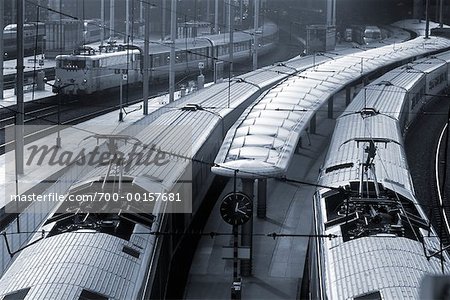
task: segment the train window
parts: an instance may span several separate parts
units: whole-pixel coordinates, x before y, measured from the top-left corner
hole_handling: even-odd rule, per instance
[[[377,291],[368,293],[358,296],[354,297],[354,300],[382,300],[382,299],[381,295],[379,291]]]
[[[230,48],[226,45],[222,45],[224,46],[221,46],[222,50],[222,54],[228,54],[228,49]]]
[[[95,60],[91,63],[93,63],[92,67],[94,68],[98,68],[100,65],[100,64],[99,60]]]
[[[83,289],[78,299],[79,300],[108,300],[108,297],[105,296],[99,293]]]
[[[3,299],[4,300],[20,300],[25,299],[28,293],[31,288],[24,288],[26,289],[21,289],[14,292],[6,295]]]
[[[139,251],[136,250],[132,248],[127,246],[123,246],[123,247],[122,251],[127,254],[136,258],[139,258],[140,254]]]
[[[191,60],[198,60],[198,56],[199,57],[197,53],[198,53],[196,48],[191,54]]]
[[[84,60],[64,60],[62,63],[62,68],[65,69],[84,69],[86,66],[86,61]]]
[[[184,51],[181,51],[177,52],[176,57],[177,55],[177,62],[184,62],[186,61],[186,57],[187,57],[186,51],[182,50]]]
[[[327,169],[326,167],[325,173],[329,173],[337,170],[349,168],[352,168],[354,164],[352,163],[342,163],[344,164],[340,164],[328,167]]]
[[[160,55],[155,54],[151,56],[153,59],[153,67],[159,67],[160,65]]]

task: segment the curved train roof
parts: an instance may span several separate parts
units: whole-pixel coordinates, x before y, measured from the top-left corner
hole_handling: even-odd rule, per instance
[[[173,154],[173,158],[168,165],[160,166],[152,164],[148,166],[138,166],[129,170],[124,175],[136,178],[135,183],[147,190],[169,190],[182,175],[190,163],[189,159],[193,158],[203,144],[205,144],[214,128],[224,126],[229,129],[231,123],[223,124],[226,116],[234,111],[238,116],[249,105],[241,106],[245,101],[262,89],[281,80],[296,70],[301,70],[311,66],[313,60],[309,57],[302,57],[281,65],[269,66],[246,74],[240,77],[232,79],[229,86],[228,82],[219,83],[198,91],[160,109],[142,121],[138,122],[124,133],[139,139],[144,144],[155,144],[158,150],[164,153]],[[84,175],[80,182],[101,176],[106,174],[107,166],[96,168]],[[192,111],[182,109],[187,105],[197,105],[201,109]],[[123,153],[129,153],[133,145],[129,144],[123,149]],[[211,163],[212,159],[204,161]]]
[[[373,293],[380,293],[383,299],[419,299],[418,293],[421,281],[425,274],[441,274],[441,262],[439,255],[429,256],[440,249],[439,239],[429,225],[426,215],[417,202],[404,151],[400,122],[405,116],[402,111],[409,111],[413,108],[407,106],[416,95],[428,96],[420,93],[420,88],[426,85],[425,75],[429,75],[428,81],[432,81],[435,76],[443,74],[441,69],[450,59],[450,51],[434,57],[421,59],[410,64],[413,68],[403,66],[385,74],[361,91],[338,119],[325,162],[321,171],[319,184],[332,187],[349,186],[353,183],[360,183],[362,164],[365,160],[365,148],[372,140],[376,145],[376,154],[372,161],[375,166],[375,176],[368,174],[370,182],[376,179],[382,189],[393,196],[391,203],[401,204],[401,210],[380,210],[388,215],[393,211],[409,216],[394,224],[392,232],[374,234],[366,236],[349,224],[359,216],[347,219],[336,203],[343,203],[349,198],[356,203],[361,199],[370,201],[370,197],[345,195],[335,198],[328,188],[319,189],[316,203],[318,228],[320,233],[335,235],[335,239],[321,239],[325,286],[328,297],[334,299],[349,299]],[[383,207],[389,198],[374,198],[372,208]],[[403,227],[401,236],[392,233],[401,222]],[[448,256],[444,254],[444,269],[449,270]],[[414,234],[404,234],[408,226],[414,227]],[[369,217],[366,222],[368,232],[373,224]],[[375,208],[373,213],[382,219]],[[426,70],[422,72],[417,72],[418,67]]]
[[[211,46],[211,41],[214,46],[221,45],[228,45],[229,41],[229,33],[220,33],[222,34],[199,36],[195,38],[188,38],[176,39],[175,46],[176,51],[182,51],[186,49],[196,49],[203,48]],[[152,54],[157,54],[170,52],[170,48],[171,46],[170,41],[166,41],[160,42],[150,41],[150,45],[149,52]],[[245,31],[235,31],[233,38],[234,42],[247,41],[252,40],[253,28]],[[276,33],[278,29],[275,23],[270,22],[266,22],[262,27],[261,25],[262,37],[267,36]],[[143,41],[136,41],[135,44],[143,49]]]
[[[221,125],[221,119],[238,106],[248,94],[256,91],[258,86],[262,88],[273,84],[285,78],[296,71],[303,70],[313,65],[313,57],[298,57],[281,64],[266,67],[242,75],[238,78],[233,78],[230,85],[230,108],[228,108],[228,82],[224,82],[198,91],[155,111],[138,123],[131,129],[122,133],[131,135],[140,133],[136,131],[149,132],[150,136],[159,138],[159,145],[164,145],[165,150],[173,150],[178,155],[192,158],[196,151],[202,145],[213,128]],[[176,164],[171,164],[157,170],[155,177],[149,177],[141,176],[138,184],[155,187],[152,183],[159,177],[166,176],[163,181],[157,184],[158,189],[169,188],[172,184],[188,165],[188,161],[184,160]],[[48,209],[37,208],[32,205],[26,211],[35,216],[26,222],[20,222],[22,232],[34,230],[43,219]],[[192,126],[189,130],[193,142],[190,148],[173,149],[175,143],[179,142],[180,134],[179,130],[182,125]],[[160,124],[159,129],[171,122],[180,126],[172,128],[172,133],[166,130],[164,135],[157,136],[157,132],[153,132],[148,128],[144,128],[149,124]],[[0,274],[9,266],[10,258],[4,244],[2,242],[0,254]],[[20,244],[28,238],[26,233],[9,236],[14,249],[18,248]],[[202,111],[191,112],[180,110],[183,106],[192,103],[200,105],[210,112]],[[136,170],[132,169],[129,174],[142,175],[155,171],[148,169]],[[91,175],[104,175],[104,168],[98,168],[89,171]],[[73,179],[69,173],[66,179],[64,174],[61,179],[71,183]],[[84,174],[79,180],[80,183],[89,180],[88,174]],[[316,63],[327,61],[331,58],[321,57],[316,59]],[[145,136],[141,138],[148,141],[150,137]],[[204,158],[212,162],[213,158]],[[15,230],[14,223],[10,229]],[[359,49],[351,49],[352,53]],[[235,112],[239,115],[243,110]],[[225,124],[228,128],[232,124]],[[25,227],[30,223],[30,228]],[[59,191],[64,194],[67,191]],[[35,210],[40,212],[39,216]],[[29,216],[25,212],[24,216]]]
[[[151,251],[154,241],[154,237],[148,234],[149,230],[139,225],[134,232],[145,234],[133,234],[129,241],[124,240],[108,234],[91,232],[86,231],[82,234],[75,232],[65,233],[41,240],[36,244],[23,250],[16,259],[13,266],[3,276],[0,281],[0,297],[15,291],[31,287],[25,299],[77,299],[83,289],[95,292],[112,300],[127,299],[137,299],[138,295],[134,293],[135,285],[142,280],[149,262],[145,260],[143,253]],[[126,246],[132,250],[133,256],[123,250]]]
[[[239,169],[239,176],[253,178],[269,176],[281,176],[286,172],[301,134],[308,126],[310,121],[317,109],[326,103],[329,98],[342,89],[348,84],[372,72],[389,64],[437,50],[442,50],[450,47],[450,40],[432,36],[429,40],[420,37],[400,44],[395,44],[337,58],[317,66],[291,76],[256,101],[243,114],[230,130],[215,161],[218,166],[212,168],[214,173],[226,176],[233,176],[233,169]]]

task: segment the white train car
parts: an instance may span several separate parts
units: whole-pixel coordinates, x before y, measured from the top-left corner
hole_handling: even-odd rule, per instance
[[[25,23],[23,27],[23,35],[24,41],[23,45],[24,49],[24,53],[34,53],[34,51],[41,54],[44,49],[44,42],[46,33],[45,30],[45,23],[39,22],[31,22],[29,23]],[[8,58],[13,57],[17,54],[17,24],[8,24],[3,30],[4,56]]]
[[[69,191],[67,195],[91,195],[97,192],[142,193],[170,191],[179,191],[192,199],[192,213],[167,213],[167,207],[161,203],[141,213],[96,214],[85,210],[91,206],[58,206],[26,247],[16,255],[0,280],[0,299],[74,299],[161,299],[170,296],[173,290],[167,290],[167,280],[179,282],[171,276],[180,275],[181,266],[194,249],[193,236],[177,234],[156,235],[151,232],[186,232],[199,229],[195,223],[204,218],[205,212],[215,201],[203,201],[214,179],[207,162],[211,162],[219,149],[225,133],[246,107],[266,90],[290,74],[314,65],[311,56],[289,61],[283,66],[270,66],[247,74],[242,78],[231,81],[229,104],[228,99],[228,83],[220,83],[161,108],[123,132],[120,136],[131,136],[145,144],[154,144],[160,152],[169,154],[170,158],[167,164],[138,165],[116,172],[107,165],[94,166],[80,176]],[[102,188],[104,180],[118,183],[110,190]],[[74,175],[71,169],[58,180],[65,182]],[[121,146],[117,149],[126,153],[133,143]],[[187,184],[191,188],[181,189],[179,183]],[[33,244],[41,235],[44,229],[44,238]],[[320,58],[324,62],[330,59]]]
[[[78,52],[71,55],[56,56],[55,85],[54,92],[65,94],[78,95],[91,94],[120,85],[119,76],[113,76],[118,69],[126,69],[129,75],[127,85],[141,81],[143,64],[142,54],[143,44],[138,42],[131,51],[123,45],[114,47],[110,46],[101,48],[100,51]],[[177,39],[175,45],[176,52],[175,71],[177,75],[198,72],[199,63],[204,63],[205,70],[213,70],[215,61],[229,61],[229,34],[221,34],[196,38]],[[171,44],[157,43],[151,43],[149,56],[150,66],[150,79],[153,81],[168,80],[170,50]],[[238,32],[234,33],[234,52],[233,61],[236,62],[251,58],[251,54],[253,38],[253,34],[250,30],[249,33]],[[259,55],[265,54],[274,47],[277,40],[277,26],[272,23],[266,23],[261,28],[262,33],[258,43]],[[65,66],[70,64],[74,61],[79,61],[80,67],[67,70]],[[107,80],[107,83],[102,83],[102,80]]]
[[[133,84],[141,81],[142,76],[140,71],[141,65],[141,58],[140,51],[136,49],[113,45],[102,47],[100,53],[91,48],[86,47],[78,50],[76,55],[61,55],[56,57],[56,70],[54,92],[65,94],[74,94],[78,95],[91,94],[100,90],[105,90],[119,85],[121,80],[125,83]],[[126,82],[123,77],[127,73]]]
[[[442,92],[448,84],[447,69],[450,57],[448,52],[435,57],[425,58],[387,73],[362,90],[338,119],[327,156],[320,175],[319,184],[330,187],[318,189],[314,201],[314,235],[328,235],[333,238],[311,238],[308,249],[309,263],[305,271],[305,278],[309,279],[309,291],[302,293],[312,299],[419,299],[419,289],[421,280],[425,274],[436,274],[450,271],[449,256],[440,250],[440,241],[416,198],[404,151],[402,133],[413,120],[415,115],[429,99],[427,95]]]

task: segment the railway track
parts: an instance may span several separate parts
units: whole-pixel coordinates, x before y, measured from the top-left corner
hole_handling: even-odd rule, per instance
[[[446,162],[445,143],[447,142],[446,138],[446,134],[448,129],[446,123],[440,131],[439,138],[437,144],[435,156],[434,175],[434,187],[436,191],[434,198],[438,207],[434,208],[434,209],[439,217],[437,221],[440,227],[445,229],[445,240],[442,242],[446,245],[450,245],[450,207],[448,203],[445,203],[446,195],[446,178],[445,174],[447,166]]]
[[[16,80],[16,74],[6,74],[8,75],[4,75],[3,82],[4,80],[4,89],[13,89],[15,88]],[[31,83],[35,81],[35,77],[37,76],[37,71],[39,71],[40,70],[36,70],[36,72],[32,71],[28,71],[24,73],[24,78],[25,82],[27,82]],[[45,73],[45,77],[50,81],[50,80],[54,80],[55,76],[55,70],[54,68],[44,69]]]
[[[440,158],[436,155],[439,141],[443,135],[443,127],[446,122],[446,115],[441,113],[447,111],[449,104],[441,99],[437,98],[427,105],[424,110],[409,129],[406,137],[405,148],[417,198],[424,210],[440,238],[442,242],[443,247],[450,245],[450,230],[449,226],[450,220],[450,204],[439,199],[438,186],[443,187],[442,183],[438,183],[436,175],[442,171],[436,170],[436,164],[439,168],[443,168],[442,159],[442,152]],[[417,136],[421,137],[419,140]]]
[[[31,131],[25,132],[25,144],[32,142],[45,136],[56,132],[58,125],[57,119],[58,115],[58,105],[50,105],[49,107],[41,108],[35,110],[31,112],[26,112],[25,125],[51,125],[44,129],[40,128],[35,130],[30,126],[26,127]],[[113,111],[119,109],[119,105],[118,104],[110,106],[85,106],[84,109],[79,109],[80,103],[79,101],[74,100],[67,103],[60,109],[61,119],[60,125],[75,125],[99,116]],[[3,139],[0,145],[0,154],[4,154],[6,149],[12,149],[14,146],[14,141],[5,142],[4,138],[6,129],[14,125],[10,124],[0,129],[0,133]],[[136,99],[128,101],[128,105],[132,105],[141,102],[141,99]],[[0,120],[2,124],[15,118],[14,116],[10,116],[5,119]]]

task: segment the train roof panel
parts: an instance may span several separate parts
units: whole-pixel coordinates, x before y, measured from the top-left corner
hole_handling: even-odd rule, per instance
[[[228,83],[221,83],[199,91],[195,94],[185,97],[184,99],[160,109],[150,124],[140,122],[134,125],[136,131],[131,134],[145,144],[155,145],[159,151],[173,155],[168,164],[161,166],[155,164],[136,166],[127,171],[125,175],[136,177],[149,175],[156,181],[160,180],[162,189],[171,189],[185,171],[194,156],[209,137],[214,129],[223,125],[222,120],[225,115],[232,111],[226,107],[228,92]],[[244,82],[232,82],[230,92],[230,107],[234,108],[259,90],[256,87]],[[106,176],[107,166],[98,167],[83,177],[82,181],[98,176]],[[206,108],[204,110],[192,111],[180,109],[187,104],[196,104]],[[129,153],[134,145],[130,144],[121,148],[125,153]]]
[[[437,53],[436,57],[443,60],[447,62],[450,62],[450,52],[444,52],[446,53],[438,54]]]
[[[440,68],[445,67],[446,67],[446,62],[440,59],[431,57],[429,58],[420,59],[409,64],[408,63],[408,67],[412,68],[412,70],[415,70],[426,73],[430,73],[435,71]]]
[[[110,299],[133,299],[138,296],[133,293],[136,282],[142,281],[147,267],[147,262],[142,261],[145,255],[134,256],[124,251],[124,246],[140,254],[151,251],[154,241],[154,237],[148,234],[132,235],[129,242],[111,235],[101,233],[89,234],[80,234],[75,231],[46,238],[31,246],[22,250],[19,256],[15,259],[14,263],[0,282],[0,296],[25,288],[31,287],[26,299],[77,299],[81,293],[83,289],[94,291]],[[138,226],[135,232],[147,232],[144,227]],[[74,270],[68,273],[67,270]]]
[[[339,237],[326,242],[327,250],[324,263],[334,271],[326,273],[327,287],[327,293],[331,299],[351,299],[366,293],[379,291],[383,299],[417,299],[421,281],[425,274],[440,274],[440,260],[432,257],[429,262],[423,252],[422,245],[413,240],[400,237],[388,237],[364,237],[343,243]]]
[[[320,182],[325,185],[339,187],[350,181],[360,181],[360,165],[355,163],[364,161],[364,150],[368,143],[361,140],[371,140],[380,141],[376,143],[377,151],[374,161],[376,166],[376,174],[378,182],[382,183],[388,188],[398,192],[407,198],[413,198],[414,192],[408,170],[407,162],[398,158],[404,156],[403,142],[397,127],[397,121],[386,115],[380,114],[370,117],[364,117],[357,112],[352,113],[350,106],[346,112],[347,114],[338,119],[333,137],[329,149],[329,154],[322,169],[329,171],[322,172]],[[352,162],[354,164],[345,168],[334,168],[337,166],[342,166]]]
[[[450,47],[450,41],[444,38],[432,37],[426,40],[420,37],[398,45],[391,45],[354,54],[349,55],[343,58],[335,58],[315,67],[292,76],[276,87],[271,91],[292,91],[297,93],[298,104],[285,105],[286,100],[284,94],[276,94],[270,93],[256,100],[254,104],[244,112],[241,117],[228,132],[222,147],[217,156],[215,162],[218,166],[212,168],[215,173],[226,176],[233,176],[234,172],[232,166],[241,165],[239,176],[255,178],[267,176],[281,176],[286,172],[301,134],[318,108],[325,103],[330,97],[350,83],[390,63],[395,63],[401,60],[439,49],[444,49]],[[235,133],[242,125],[249,114],[262,110],[284,110],[299,111],[303,114],[301,118],[291,119],[297,124],[293,128],[289,137],[284,139],[284,146],[276,149],[277,156],[264,157],[254,158],[248,163],[246,158],[235,154],[243,151],[245,147],[240,147],[238,151],[234,151],[233,144]],[[259,161],[263,161],[266,168],[259,169],[255,167],[249,167],[253,164],[261,165]],[[313,73],[316,73],[311,77],[307,77]],[[303,101],[306,97],[310,101]]]
[[[81,54],[76,55],[74,54],[69,54],[59,55],[54,59],[59,60],[91,60],[105,58],[115,57],[122,56],[126,56],[127,54],[127,50],[120,50],[122,51],[101,52],[97,51],[96,50],[94,54],[87,55]],[[139,50],[135,49],[129,49],[128,51],[128,55],[130,55],[134,53],[139,53]]]

